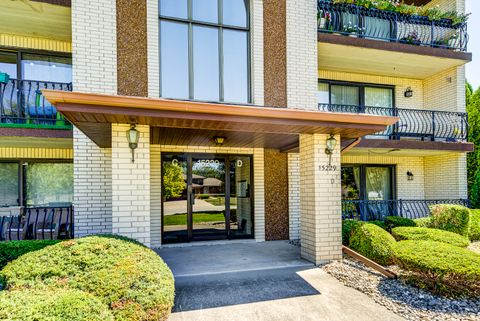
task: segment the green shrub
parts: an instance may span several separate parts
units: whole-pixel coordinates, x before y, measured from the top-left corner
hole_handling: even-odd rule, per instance
[[[470,240],[475,241],[480,241],[480,210],[471,210],[471,218],[470,235],[469,233]]]
[[[399,241],[394,248],[395,254],[395,262],[402,268],[407,270],[404,276],[409,282],[419,287],[428,289],[436,293],[451,296],[480,296],[480,255],[466,249],[444,243],[432,241],[411,241]]]
[[[393,248],[396,242],[392,235],[383,229],[376,225],[368,223],[366,223],[355,229],[350,239],[350,247],[361,254],[382,265],[388,265],[392,263]]]
[[[21,241],[16,241],[0,242],[0,270],[9,262],[15,259],[24,254],[42,249],[47,246],[55,244],[59,242],[58,240],[25,240]]]
[[[431,227],[456,233],[467,237],[469,236],[470,222],[470,210],[464,206],[456,205],[450,205],[443,204],[439,205],[433,205],[430,207],[432,215],[432,223]]]
[[[432,218],[429,216],[427,217],[425,217],[412,220],[415,222],[415,223],[417,227],[431,227],[432,222]]]
[[[384,221],[376,220],[374,221],[368,221],[368,223],[376,225],[385,230],[387,229]]]
[[[460,247],[466,247],[470,244],[469,239],[465,237],[455,233],[441,230],[437,229],[417,227],[397,227],[392,230],[393,235],[397,241],[406,240],[425,240],[436,241],[441,242]]]
[[[45,287],[55,288],[78,289],[94,295],[110,308],[116,320],[166,320],[173,304],[174,288],[172,273],[160,257],[148,248],[116,238],[92,236],[73,240],[65,241],[41,250],[25,254],[20,258],[11,262],[0,271],[0,275],[6,282],[7,290],[17,290],[30,287],[37,289]]]
[[[74,321],[114,321],[113,315],[106,305],[92,295],[86,293],[81,291],[63,290],[30,290],[27,289],[18,291],[4,291],[0,292],[0,320],[21,321],[61,321],[65,320]]]
[[[362,221],[354,220],[343,220],[342,223],[342,244],[346,246],[349,246],[350,240],[350,238],[354,230],[363,223]]]
[[[404,227],[402,226],[408,227],[412,227],[416,226],[416,224],[413,220],[406,218],[395,216],[387,216],[385,219],[385,224],[387,231],[391,231],[393,228],[398,227]]]

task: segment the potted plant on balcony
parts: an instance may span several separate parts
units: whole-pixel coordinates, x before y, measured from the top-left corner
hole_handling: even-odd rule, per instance
[[[0,83],[6,84],[8,83],[10,78],[9,75],[9,74],[1,72],[0,73]]]
[[[356,36],[360,33],[360,29],[357,25],[350,21],[348,21],[348,23],[343,25],[342,32],[343,30],[344,35],[346,35],[352,37],[358,37]]]
[[[403,43],[415,45],[419,45],[421,44],[421,40],[419,39],[418,34],[416,31],[412,31],[408,33],[407,36],[400,38],[399,42]]]

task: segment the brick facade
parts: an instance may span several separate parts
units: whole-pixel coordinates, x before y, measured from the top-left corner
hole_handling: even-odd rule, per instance
[[[331,166],[335,168],[335,171],[325,170],[325,166],[329,164],[329,158],[325,152],[327,135],[319,134],[301,134],[300,139],[300,222],[301,252],[302,257],[317,264],[330,260],[337,260],[342,258],[341,226],[342,218],[341,214],[340,171],[340,137],[336,136],[338,143],[331,157]]]
[[[75,91],[101,93],[113,95],[117,93],[116,30],[116,1],[100,0],[78,0],[72,2],[72,40],[73,82]],[[74,156],[74,195],[75,217],[75,235],[78,237],[89,234],[112,232],[111,197],[111,149],[101,149],[79,130],[74,128],[73,136]]]

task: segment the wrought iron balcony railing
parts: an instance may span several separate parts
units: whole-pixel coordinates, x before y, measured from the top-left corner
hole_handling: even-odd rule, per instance
[[[427,17],[404,14],[359,6],[351,4],[335,4],[330,1],[318,0],[318,31],[320,32],[341,34],[346,36],[359,37],[368,39],[372,39],[433,47],[463,51],[467,51],[468,36],[466,23],[462,23],[454,25],[452,21],[448,19],[444,19],[436,21],[430,21]]]
[[[365,221],[382,220],[387,216],[398,216],[413,219],[425,217],[430,215],[430,205],[441,204],[449,204],[460,205],[468,207],[470,206],[469,200],[463,199],[435,200],[398,200],[342,200],[342,219],[352,219]]]
[[[387,127],[385,131],[374,134],[392,139],[399,139],[403,137],[413,137],[435,141],[435,140],[453,142],[462,142],[467,140],[469,127],[467,113],[439,111],[409,109],[374,107],[350,105],[324,104],[319,104],[318,108],[322,111],[354,113],[364,113],[385,116],[396,116],[401,119],[395,124]]]
[[[72,83],[63,83],[42,81],[24,80],[11,79],[6,83],[0,83],[0,126],[12,127],[37,128],[72,129],[71,125],[61,114],[57,112],[56,108],[49,103],[42,94],[40,90],[48,89],[68,91],[72,90]]]
[[[0,216],[0,241],[22,240],[31,239],[66,239],[73,238],[73,207],[70,206],[66,207],[35,207],[22,209],[22,214],[11,216]]]

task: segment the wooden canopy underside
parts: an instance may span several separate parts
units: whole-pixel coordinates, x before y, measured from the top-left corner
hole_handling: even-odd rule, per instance
[[[214,136],[226,137],[224,146],[241,147],[263,147],[287,150],[298,143],[298,135],[304,133],[340,134],[344,138],[355,138],[381,131],[398,121],[398,117],[337,113],[245,105],[236,105],[135,97],[106,95],[44,90],[43,94],[65,117],[98,145],[103,148],[111,147],[111,123],[132,123],[151,126],[151,143],[166,145],[187,145],[206,146],[211,145]]]

